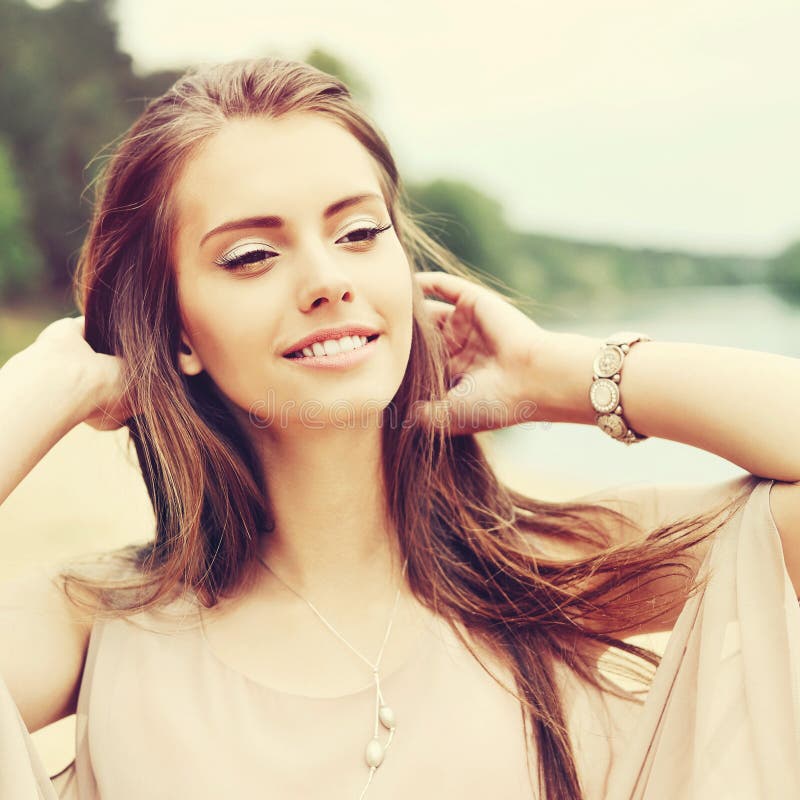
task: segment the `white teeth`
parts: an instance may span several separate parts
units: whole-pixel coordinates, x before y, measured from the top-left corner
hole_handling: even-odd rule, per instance
[[[364,346],[367,342],[367,336],[351,335],[349,336],[344,336],[337,340],[330,339],[323,342],[316,342],[309,346],[302,348],[302,355],[308,357],[334,355],[341,352],[347,352]]]

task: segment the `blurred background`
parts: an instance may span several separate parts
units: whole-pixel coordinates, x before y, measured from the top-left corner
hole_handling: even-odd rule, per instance
[[[800,158],[800,95],[798,91],[800,7],[795,0],[574,0],[561,3],[501,0],[469,10],[463,3],[423,0],[394,3],[229,0],[224,4],[156,0],[70,0],[61,3],[0,0],[0,363],[32,342],[44,325],[74,311],[69,284],[90,211],[91,182],[117,136],[189,65],[263,54],[302,59],[345,80],[391,142],[414,206],[430,233],[477,270],[494,276],[530,300],[529,312],[543,327],[602,336],[620,328],[644,330],[653,337],[800,355]],[[147,539],[152,530],[152,514],[125,436],[79,426],[61,440],[0,508],[1,578],[23,570],[33,563]],[[638,482],[715,482],[743,472],[733,464],[696,449],[657,439],[626,449],[593,427],[536,422],[480,437],[503,478],[542,498],[562,499],[615,484]],[[49,759],[48,731],[38,736]]]

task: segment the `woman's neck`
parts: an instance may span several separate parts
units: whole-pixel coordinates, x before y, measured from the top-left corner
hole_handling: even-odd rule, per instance
[[[342,609],[372,601],[383,601],[388,590],[394,592],[400,583],[402,567],[395,528],[389,518],[383,477],[380,429],[357,430],[305,430],[287,435],[265,437],[259,444],[269,501],[274,514],[275,529],[264,538],[261,556],[275,573],[305,598]]]

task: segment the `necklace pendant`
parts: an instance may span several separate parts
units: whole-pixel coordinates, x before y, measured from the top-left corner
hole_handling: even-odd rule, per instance
[[[396,718],[393,709],[387,705],[381,705],[379,712],[379,718],[384,727],[389,730],[393,730],[396,726]]]
[[[373,738],[367,745],[365,753],[366,761],[369,767],[377,768],[382,763],[384,755],[384,747],[377,738]]]

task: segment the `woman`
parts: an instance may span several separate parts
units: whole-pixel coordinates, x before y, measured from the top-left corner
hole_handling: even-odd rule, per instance
[[[82,420],[102,429],[128,425],[155,511],[154,541],[4,587],[2,674],[6,682],[4,732],[20,751],[6,785],[52,792],[25,733],[78,711],[77,756],[68,791],[81,798],[232,797],[510,798],[693,797],[710,785],[692,773],[734,778],[728,789],[757,775],[770,798],[797,787],[797,695],[772,708],[779,681],[797,676],[795,589],[800,577],[800,427],[792,396],[800,390],[800,364],[767,354],[636,339],[609,352],[606,339],[546,332],[489,287],[481,285],[420,230],[404,208],[401,183],[387,145],[341,83],[303,64],[270,59],[224,65],[188,75],[146,109],[107,165],[74,285],[84,318],[59,320],[1,370],[3,442],[2,500],[59,437]],[[594,423],[614,380],[621,393],[599,424],[626,442],[657,435],[705,448],[738,464],[752,474],[710,487],[636,487],[566,503],[537,502],[499,484],[471,434],[531,419]],[[695,763],[677,763],[693,700],[707,700],[714,652],[682,666],[679,653],[710,646],[729,620],[754,637],[738,650],[743,684],[721,697],[738,715],[725,721],[751,730],[740,702],[755,698],[746,656],[761,652],[771,676],[764,709],[784,736],[765,757],[707,762],[707,742],[694,748]],[[603,677],[597,659],[609,646],[658,665],[658,656],[621,640],[625,635],[674,628],[678,622],[646,703]],[[731,614],[730,589],[737,580],[740,599],[772,590],[755,622]],[[765,643],[759,632],[767,616],[788,639]],[[762,543],[751,562],[730,574],[752,540]],[[761,412],[757,436],[748,427],[754,407]],[[612,370],[593,381],[593,366]]]

